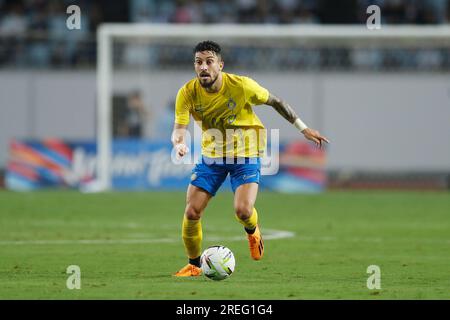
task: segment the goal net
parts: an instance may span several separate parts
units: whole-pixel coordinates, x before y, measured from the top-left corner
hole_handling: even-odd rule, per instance
[[[332,139],[328,151],[327,170],[341,172],[352,170],[370,171],[374,170],[385,171],[400,170],[404,166],[421,171],[449,170],[450,151],[430,145],[436,136],[449,137],[448,76],[450,69],[450,28],[446,26],[384,26],[379,30],[369,30],[366,26],[224,25],[104,24],[98,30],[97,99],[97,189],[111,189],[112,156],[112,142],[114,138],[129,137],[131,130],[125,119],[124,109],[131,96],[137,96],[146,111],[145,121],[136,136],[154,141],[170,141],[175,96],[179,88],[194,76],[192,50],[197,42],[209,39],[221,43],[225,65],[224,71],[250,76],[270,91],[288,102],[309,126],[319,130]],[[268,129],[280,129],[280,140],[301,139],[296,131],[272,109],[259,107],[256,111]]]

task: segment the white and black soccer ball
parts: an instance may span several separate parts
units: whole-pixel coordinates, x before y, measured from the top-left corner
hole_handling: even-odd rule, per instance
[[[209,278],[213,280],[223,280],[227,278],[234,272],[235,266],[235,260],[234,256],[232,252],[229,248],[222,246],[212,246],[203,251],[201,258],[201,268],[204,275]]]

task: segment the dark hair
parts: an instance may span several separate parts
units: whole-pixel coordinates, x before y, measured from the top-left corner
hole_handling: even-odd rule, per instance
[[[220,45],[213,41],[207,40],[208,41],[203,41],[198,43],[195,47],[193,51],[194,54],[198,52],[205,51],[210,51],[214,52],[217,56],[221,56],[221,49]]]

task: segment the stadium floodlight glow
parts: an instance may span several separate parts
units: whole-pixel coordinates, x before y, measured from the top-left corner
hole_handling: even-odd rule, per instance
[[[255,41],[264,40],[321,44],[362,44],[387,43],[391,42],[401,46],[416,45],[419,41],[421,45],[428,43],[446,45],[450,44],[450,26],[441,25],[427,26],[404,25],[400,26],[390,26],[384,25],[378,30],[369,30],[365,24],[348,26],[342,25],[252,25],[223,24],[210,25],[135,24],[112,23],[100,25],[97,31],[97,152],[97,190],[107,190],[111,188],[112,114],[112,60],[113,40],[123,38],[136,38],[159,39],[174,41],[191,41],[193,45],[195,41],[210,38],[219,40],[228,39],[237,42],[251,43]]]

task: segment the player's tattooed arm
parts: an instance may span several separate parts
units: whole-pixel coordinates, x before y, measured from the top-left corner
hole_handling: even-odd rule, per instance
[[[291,123],[304,135],[306,139],[313,141],[318,147],[322,147],[323,143],[325,142],[329,143],[329,141],[326,137],[321,135],[318,131],[307,127],[300,119],[292,108],[285,102],[279,98],[269,93],[269,98],[266,104],[271,106],[280,114],[287,120]]]
[[[272,94],[269,94],[269,96],[268,100],[266,104],[271,106],[284,118],[291,123],[294,123],[295,121],[298,117],[297,115],[290,105],[281,99]]]

